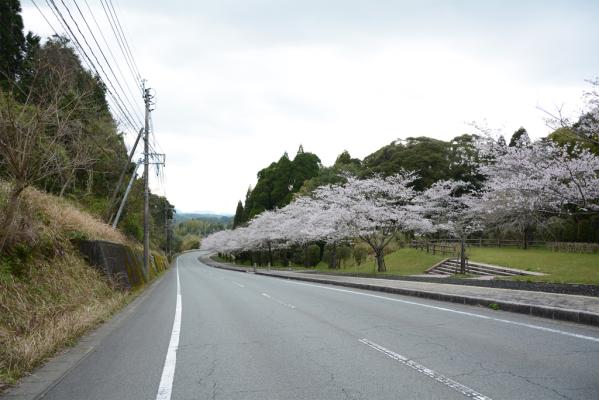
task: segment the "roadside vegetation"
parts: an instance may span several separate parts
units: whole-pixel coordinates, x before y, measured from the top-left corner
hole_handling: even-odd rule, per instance
[[[115,288],[104,276],[86,262],[74,245],[75,240],[103,240],[139,249],[143,233],[143,179],[133,177],[132,189],[116,230],[107,223],[114,215],[124,188],[113,195],[122,170],[126,182],[132,177],[135,165],[129,162],[125,138],[127,133],[111,113],[108,98],[110,93],[99,77],[85,68],[69,40],[57,35],[43,39],[32,32],[24,33],[19,0],[3,2],[0,8],[0,386],[13,383],[63,346],[71,344],[83,333],[105,320],[128,301],[134,293]],[[150,215],[151,247],[156,254],[174,250],[171,227],[175,207],[164,197],[150,194]]]
[[[80,335],[108,318],[130,299],[130,293],[112,287],[106,277],[88,265],[70,240],[83,238],[105,240],[130,246],[140,246],[120,232],[114,230],[70,201],[45,193],[33,188],[27,188],[23,193],[23,200],[16,216],[20,227],[11,238],[11,253],[5,252],[0,255],[0,383],[13,383],[63,346],[72,344]],[[0,201],[4,202],[11,186],[3,181],[0,185]]]
[[[502,279],[537,282],[594,284],[599,286],[599,252],[591,253],[558,252],[543,248],[533,248],[527,249],[499,247],[468,248],[467,254],[471,261],[543,273],[547,275],[541,276],[516,276]],[[358,264],[349,250],[346,256],[339,258],[339,269],[332,270],[326,261],[319,261],[315,266],[305,266],[302,262],[298,263],[291,262],[285,267],[281,262],[277,262],[270,268],[277,269],[290,269],[300,271],[332,272],[336,274],[378,275],[383,276],[388,275],[403,276],[424,274],[426,270],[447,257],[443,255],[436,255],[412,248],[402,248],[391,252],[384,257],[388,271],[381,273],[377,271],[376,261],[373,255],[368,255]],[[230,258],[215,256],[218,261],[225,262],[233,262],[240,265],[249,266],[253,265],[248,261],[235,261]],[[473,275],[457,276],[454,277],[473,278]],[[268,268],[263,264],[258,268]]]
[[[545,273],[545,276],[523,276],[510,278],[514,280],[567,283],[599,284],[599,252],[591,253],[558,252],[543,248],[530,248],[525,250],[518,248],[480,248],[472,247],[468,252],[470,259],[479,262],[537,272]]]

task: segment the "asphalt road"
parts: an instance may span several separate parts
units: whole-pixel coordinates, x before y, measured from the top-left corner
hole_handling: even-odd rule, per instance
[[[47,399],[297,399],[599,399],[599,329],[486,309],[387,294],[305,283],[211,268],[200,263],[197,253],[185,253],[152,292],[94,351],[47,393]],[[177,318],[177,300],[180,313]]]

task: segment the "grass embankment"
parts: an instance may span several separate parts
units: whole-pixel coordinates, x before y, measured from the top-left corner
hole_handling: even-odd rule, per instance
[[[124,236],[69,202],[33,189],[29,189],[24,192],[17,217],[11,233],[10,244],[0,258],[0,387],[5,383],[11,384],[30,371],[62,347],[73,344],[79,336],[108,318],[132,297],[129,293],[114,289],[99,272],[88,266],[70,241],[72,237],[105,240],[128,245],[135,245]],[[0,216],[4,209],[8,187],[0,181]]]
[[[534,248],[525,250],[516,248],[469,248],[469,256],[472,261],[543,273],[548,274],[544,276],[525,276],[515,277],[509,279],[518,280],[546,282],[571,283],[599,284],[599,253],[583,253],[555,252],[548,249]]]
[[[385,263],[387,271],[383,273],[378,273],[375,259],[370,255],[365,262],[358,266],[351,259],[346,263],[341,263],[341,268],[337,270],[331,270],[326,263],[320,263],[315,269],[327,272],[332,272],[350,274],[367,274],[396,275],[402,275],[400,276],[423,274],[425,270],[443,259],[441,256],[424,253],[415,249],[409,248],[402,248],[385,256]]]
[[[425,270],[443,259],[441,256],[429,254],[410,248],[402,248],[385,256],[385,260],[387,268],[387,272],[380,274],[393,275],[410,275],[423,274]],[[278,263],[271,267],[274,269],[315,270],[325,272],[330,272],[344,274],[359,274],[366,275],[377,274],[376,262],[374,258],[371,254],[365,261],[358,266],[353,259],[341,261],[339,269],[330,269],[327,263],[321,262],[314,267],[306,267],[302,265],[292,264],[288,267],[284,267]],[[215,259],[222,262],[231,262],[216,256]],[[240,263],[239,265],[250,266],[249,262]]]

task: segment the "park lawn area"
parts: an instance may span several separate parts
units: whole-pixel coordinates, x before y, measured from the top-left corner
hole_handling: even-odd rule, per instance
[[[525,250],[516,248],[472,248],[468,249],[469,257],[472,261],[544,273],[549,274],[544,276],[526,276],[510,278],[516,280],[569,283],[599,284],[599,253],[580,253],[556,252],[546,249],[538,249],[534,248]]]
[[[428,254],[425,252],[410,248],[402,248],[385,256],[385,260],[387,272],[379,274],[396,275],[410,275],[423,274],[426,269],[443,260],[443,256]],[[327,264],[321,262],[315,269],[328,272],[351,274],[357,273],[360,274],[378,274],[376,270],[376,263],[373,257],[368,257],[367,261],[356,267],[353,260],[344,264],[342,263],[341,269],[337,270],[333,270],[329,269]]]

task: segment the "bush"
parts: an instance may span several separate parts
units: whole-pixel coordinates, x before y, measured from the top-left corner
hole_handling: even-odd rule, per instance
[[[320,261],[320,248],[318,245],[314,244],[309,246],[308,246],[306,250],[305,259],[306,264],[313,267],[317,265]]]
[[[194,249],[198,249],[200,246],[201,240],[200,242],[200,237],[196,235],[188,235],[183,238],[183,239],[180,247],[181,251],[191,250]]]
[[[352,257],[352,252],[351,247],[347,246],[339,246],[337,250],[337,257],[339,261],[339,262],[343,262],[344,266],[348,259]]]
[[[364,247],[358,246],[353,248],[353,257],[355,261],[355,262],[358,266],[362,264],[366,259],[368,254],[368,251]]]

